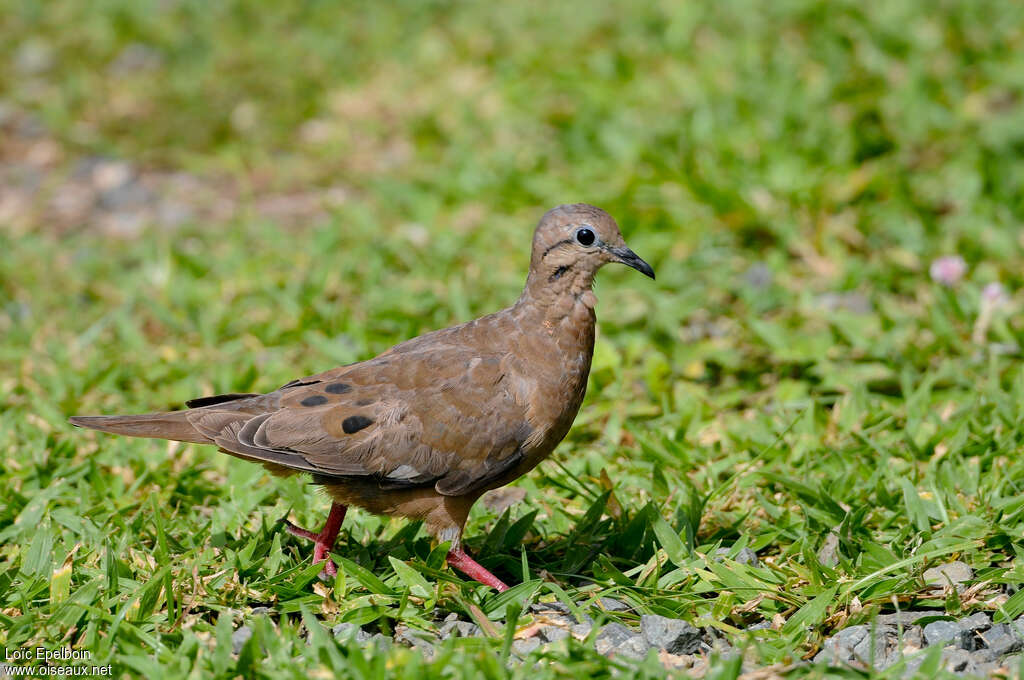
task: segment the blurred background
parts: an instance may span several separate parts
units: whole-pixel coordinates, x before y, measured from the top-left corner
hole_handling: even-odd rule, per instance
[[[0,11],[0,236],[3,240],[0,323],[9,351],[34,344],[42,373],[75,335],[77,355],[105,348],[195,353],[218,366],[210,352],[233,358],[225,374],[207,375],[213,389],[247,389],[254,344],[307,358],[304,341],[323,354],[313,366],[375,353],[405,336],[477,315],[514,300],[526,269],[530,230],[541,212],[558,203],[587,200],[616,215],[631,243],[659,272],[658,286],[608,272],[599,281],[603,327],[635,333],[658,378],[730,373],[755,350],[746,343],[694,351],[692,341],[749,330],[751,343],[815,364],[836,339],[829,330],[814,343],[822,314],[873,310],[879,287],[900,295],[884,305],[910,303],[936,256],[952,253],[968,258],[980,283],[1019,284],[1024,172],[1022,10],[1016,2],[894,2],[870,9],[854,2],[702,3],[521,3],[501,7],[458,3],[68,2],[3,2]],[[135,361],[152,371],[150,357],[121,356],[114,371],[138,382]],[[873,337],[873,352],[914,353],[903,336],[881,349]],[[171,402],[195,391],[190,386],[155,398]],[[864,352],[864,323],[849,341]],[[172,389],[163,381],[143,380],[150,391]],[[811,325],[791,340],[786,331]]]
[[[55,564],[82,539],[57,526],[84,497],[94,513],[155,494],[198,532],[233,532],[260,503],[307,518],[326,507],[297,482],[262,481],[260,470],[194,447],[166,457],[160,445],[67,432],[67,414],[157,411],[198,395],[273,389],[292,378],[377,354],[400,340],[513,303],[525,278],[532,226],[552,205],[585,200],[615,215],[631,247],[655,267],[656,283],[621,267],[602,270],[597,285],[600,332],[588,402],[558,458],[523,483],[536,498],[573,498],[546,507],[537,523],[564,538],[589,502],[574,479],[600,492],[615,480],[625,520],[654,498],[689,544],[740,538],[788,566],[814,554],[851,506],[877,509],[846,527],[839,552],[848,557],[877,542],[894,555],[998,493],[1015,494],[1024,378],[1019,368],[1024,272],[1024,4],[1010,0],[857,2],[810,0],[687,2],[243,2],[239,0],[0,0],[0,450],[5,457],[3,521],[21,521],[0,536],[15,543],[36,519],[53,517]],[[782,441],[760,464],[772,471],[744,478],[694,513],[683,508],[679,488],[720,489],[737,465]],[[998,552],[1020,537],[1001,509],[983,509],[973,537]],[[569,542],[536,553],[550,571],[599,573]],[[653,555],[650,532],[642,542],[603,547],[622,570]],[[861,595],[864,603],[912,591],[913,562],[903,580]],[[788,583],[797,599],[819,593],[795,565]],[[877,551],[847,572],[861,576],[886,563]],[[259,497],[223,500],[224,490],[248,487]],[[386,530],[366,517],[360,541]],[[517,568],[517,546],[493,559]],[[748,611],[785,609],[770,599]],[[213,520],[186,509],[209,504]],[[86,546],[74,559],[100,559]],[[480,509],[474,526],[495,518]]]

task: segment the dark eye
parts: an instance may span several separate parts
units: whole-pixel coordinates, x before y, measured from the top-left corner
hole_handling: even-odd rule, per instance
[[[577,241],[584,246],[589,246],[593,244],[596,238],[594,232],[589,228],[584,227],[576,231],[575,236]]]

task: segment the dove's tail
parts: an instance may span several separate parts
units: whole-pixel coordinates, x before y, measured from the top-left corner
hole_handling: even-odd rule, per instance
[[[186,416],[187,410],[170,412],[136,415],[110,416],[74,416],[68,419],[73,425],[111,433],[136,437],[155,438],[206,444],[213,444],[212,440],[196,430]]]

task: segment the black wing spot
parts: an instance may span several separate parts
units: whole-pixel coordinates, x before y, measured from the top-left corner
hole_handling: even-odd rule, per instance
[[[327,403],[328,399],[324,396],[320,395],[314,395],[306,398],[301,401],[301,405],[309,407],[318,406]]]
[[[365,406],[370,405],[376,402],[376,399],[372,398],[365,398],[357,401],[354,403],[358,406]]]
[[[185,402],[188,408],[198,408],[233,401],[250,397],[261,396],[253,393],[232,393],[192,399]]]
[[[372,424],[374,421],[367,417],[359,415],[354,415],[346,418],[342,423],[342,429],[347,434],[352,434]]]
[[[285,389],[304,386],[316,384],[322,381],[316,380],[305,381],[301,379],[293,380],[282,386],[278,389]]]
[[[351,385],[341,382],[329,384],[324,388],[326,392],[333,394],[343,394],[352,390]]]

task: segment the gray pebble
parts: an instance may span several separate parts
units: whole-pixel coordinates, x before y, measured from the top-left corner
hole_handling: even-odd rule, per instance
[[[941,611],[903,611],[896,613],[879,615],[875,618],[875,622],[879,624],[883,624],[906,627],[914,624],[922,617],[945,613]]]
[[[979,635],[987,647],[984,656],[986,661],[996,661],[1007,655],[1020,651],[1024,648],[1024,640],[1014,635],[1007,624],[998,624]]]
[[[755,631],[771,629],[771,625],[772,625],[770,621],[765,620],[753,624],[746,627],[746,631]]]
[[[381,633],[375,633],[368,641],[369,645],[382,648],[389,648],[393,642],[391,638]]]
[[[602,597],[597,600],[599,604],[605,611],[629,611],[631,607],[619,600],[607,597]]]
[[[136,72],[149,70],[159,67],[163,61],[160,53],[152,48],[140,43],[132,43],[125,47],[109,66],[109,71],[112,75],[119,76],[127,75]]]
[[[817,554],[818,561],[821,565],[829,567],[835,567],[839,562],[839,536],[834,532],[830,532],[825,538],[823,543]]]
[[[135,181],[130,182],[99,193],[99,203],[104,209],[115,211],[135,210],[145,207],[154,200],[153,194],[141,184]]]
[[[591,622],[582,622],[580,623],[574,624],[570,627],[570,631],[573,637],[577,639],[582,640],[588,637],[593,629],[593,626]]]
[[[959,590],[963,589],[962,584],[974,578],[974,573],[970,566],[961,561],[954,561],[949,563],[928,569],[924,572],[923,577],[926,583],[931,585],[944,586],[953,585]]]
[[[335,638],[343,641],[353,639],[360,644],[365,644],[371,640],[371,635],[355,624],[351,623],[340,623],[332,628],[332,633]]]
[[[923,631],[926,644],[930,646],[938,644],[944,645],[953,644],[959,644],[961,640],[962,630],[956,622],[942,620],[931,622],[925,626]]]
[[[23,75],[37,75],[49,70],[56,64],[56,53],[50,44],[40,39],[30,39],[24,43],[14,52],[14,66],[16,71]]]
[[[759,561],[756,553],[747,546],[738,551],[736,555],[730,559],[740,564],[747,564],[755,567],[759,567]],[[723,558],[728,558],[732,548],[720,548],[715,551],[716,558],[719,562]]]
[[[519,656],[525,656],[539,648],[542,642],[536,637],[530,637],[528,638],[514,640],[512,646],[513,652]]]
[[[252,630],[247,626],[243,625],[232,633],[232,648],[235,655],[239,654],[245,644],[253,635]]]
[[[646,656],[651,647],[642,635],[635,635],[625,641],[612,651],[615,654],[637,659],[641,659]]]
[[[848,663],[854,660],[854,649],[867,635],[868,625],[855,625],[842,630],[826,640],[821,651],[813,660],[817,663],[825,662],[832,664]]]
[[[250,613],[252,617],[253,616],[265,615],[269,616],[273,611],[270,607],[259,606],[252,609]]]
[[[699,650],[702,639],[702,632],[682,619],[673,619],[656,615],[642,615],[641,620],[641,632],[649,644],[658,649],[663,649],[672,654],[693,654]]]
[[[570,635],[570,630],[564,627],[551,625],[552,626],[545,626],[540,629],[539,634],[547,643],[551,643],[568,638]]]
[[[602,654],[607,654],[612,652],[636,634],[626,626],[618,623],[609,623],[602,628],[595,640],[595,649]]]
[[[946,648],[942,650],[941,661],[942,665],[949,670],[960,673],[971,672],[971,668],[974,664],[971,654],[964,650],[956,648]]]
[[[992,624],[990,616],[984,612],[979,612],[960,620],[958,623],[962,630],[967,631],[984,631],[991,627]]]
[[[854,291],[847,292],[829,292],[819,295],[815,300],[815,307],[829,312],[846,311],[856,314],[868,314],[872,312],[872,304],[864,294]]]
[[[450,637],[456,637],[460,638],[481,636],[481,628],[476,624],[471,622],[454,620],[456,621],[446,621],[439,630],[439,635],[442,640],[446,640]]]
[[[565,615],[571,615],[571,611],[568,606],[560,602],[551,602],[549,603],[535,603],[529,606],[529,611],[533,613],[541,613],[545,614],[553,612]]]
[[[427,655],[432,656],[434,651],[434,643],[437,639],[428,632],[412,628],[403,624],[399,624],[395,630],[394,641],[400,643],[415,647],[421,650]]]
[[[877,625],[869,628],[868,633],[853,649],[854,658],[864,664],[871,665],[878,671],[889,667],[898,662],[902,656],[896,629],[890,626]]]
[[[773,281],[773,274],[770,268],[763,263],[758,262],[750,266],[744,274],[744,279],[749,286],[756,289],[760,289],[765,288],[771,285]]]

